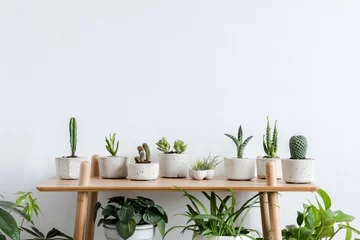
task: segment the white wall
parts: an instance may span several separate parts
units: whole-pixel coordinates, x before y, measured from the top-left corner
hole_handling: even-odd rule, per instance
[[[188,1],[2,1],[0,5],[0,100],[1,104],[0,137],[1,166],[0,171],[1,195],[14,200],[13,193],[19,190],[35,190],[36,185],[55,174],[54,157],[69,154],[68,131],[68,118],[74,115],[78,121],[78,154],[90,156],[96,153],[105,154],[104,136],[111,132],[117,132],[121,142],[120,154],[134,156],[138,143],[149,142],[155,153],[155,142],[164,135],[173,140],[180,138],[188,143],[189,154],[193,157],[206,155],[210,149],[213,154],[233,155],[235,150],[232,142],[224,136],[224,132],[236,132],[238,125],[242,124],[246,135],[256,135],[247,148],[248,157],[262,154],[262,141],[267,115],[279,121],[280,156],[289,156],[287,142],[291,135],[299,133],[307,136],[310,145],[308,155],[317,159],[316,182],[333,196],[334,208],[339,208],[359,218],[353,224],[360,226],[360,211],[358,207],[360,154],[358,150],[360,129],[359,84],[359,1],[212,1],[208,0]],[[36,193],[44,214],[38,221],[38,227],[45,231],[54,226],[72,234],[75,194]],[[281,199],[282,225],[293,223],[296,211],[311,194],[283,193]],[[155,198],[173,215],[184,209],[185,199],[180,200],[178,193],[138,193]],[[249,220],[251,227],[260,227],[258,216],[254,212]],[[102,228],[97,228],[96,239],[103,239]],[[171,224],[178,224],[184,221],[176,216]],[[175,231],[168,239],[181,239]],[[102,201],[110,194],[101,194]]]

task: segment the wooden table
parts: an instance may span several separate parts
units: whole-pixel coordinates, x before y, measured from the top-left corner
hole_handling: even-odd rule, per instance
[[[180,187],[188,191],[228,191],[231,189],[234,191],[261,192],[260,206],[263,234],[265,239],[270,239],[281,240],[280,215],[279,211],[278,192],[314,192],[319,188],[313,184],[286,184],[284,181],[276,179],[275,162],[269,162],[266,167],[267,175],[267,179],[254,179],[250,181],[230,181],[225,178],[220,177],[206,181],[197,181],[190,179],[182,179],[160,178],[154,181],[132,181],[128,179],[102,179],[99,177],[98,156],[94,155],[91,161],[91,167],[89,162],[82,162],[79,180],[61,180],[54,177],[47,180],[36,188],[43,192],[78,192],[74,232],[74,240],[94,240],[94,236],[95,224],[93,220],[94,208],[97,201],[98,192],[131,191],[178,191],[175,186]]]

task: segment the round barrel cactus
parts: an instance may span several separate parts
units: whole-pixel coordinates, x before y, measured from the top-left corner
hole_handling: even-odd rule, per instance
[[[291,159],[304,159],[306,158],[307,146],[307,140],[304,136],[298,135],[297,136],[293,136],[290,138],[289,145],[290,149]]]

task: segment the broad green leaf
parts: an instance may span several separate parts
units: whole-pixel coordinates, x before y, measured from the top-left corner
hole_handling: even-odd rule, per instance
[[[13,240],[19,240],[20,234],[17,224],[15,220],[11,215],[11,214],[4,210],[0,208],[0,229],[2,232]]]
[[[134,218],[136,222],[136,224],[139,224],[143,217],[140,213],[136,213],[134,216]]]
[[[165,228],[166,224],[164,220],[162,220],[158,222],[157,225],[159,231],[161,236],[162,236],[163,239],[165,236]]]
[[[353,227],[342,224],[337,225],[340,227],[338,228],[345,229],[349,229],[355,233],[359,235],[360,235],[360,231],[357,229],[353,228]]]
[[[109,198],[108,203],[115,203],[121,206],[123,206],[125,202],[125,198],[122,196],[119,196],[115,197]]]
[[[348,228],[347,227],[346,232],[345,240],[351,240],[352,236],[352,230]],[[350,227],[350,224],[348,223],[345,224],[347,225],[345,226]]]
[[[100,202],[97,202],[94,208],[93,219],[94,223],[95,222],[97,217],[98,212],[99,208],[100,210],[101,204]]]
[[[119,221],[117,222],[116,227],[117,232],[122,239],[126,240],[131,237],[134,233],[136,228],[136,224],[135,219],[132,218],[127,224],[126,222],[126,224]]]
[[[131,206],[124,206],[117,212],[118,218],[119,216],[119,221],[125,224],[125,223],[129,223],[132,219],[133,220],[136,222],[134,218],[135,212],[134,213],[134,208]]]
[[[16,204],[8,201],[0,201],[0,207],[4,209],[15,213],[29,222],[31,222],[31,221],[28,215],[22,211],[17,208],[14,207],[15,205]]]
[[[298,211],[297,212],[298,214],[297,219],[297,223],[300,227],[302,225],[304,218],[304,217],[303,213],[302,213]]]
[[[162,213],[155,207],[151,207],[147,209],[146,210],[143,216],[144,221],[150,224],[155,225],[160,221],[162,220]]]
[[[344,222],[350,222],[354,220],[355,218],[353,216],[346,214],[339,210],[335,211],[334,212],[335,216],[335,220],[337,223]]]
[[[313,229],[315,226],[315,219],[313,209],[310,209],[305,217],[305,227],[309,229]]]
[[[102,211],[102,214],[105,219],[114,214],[116,210],[116,207],[112,205],[108,205],[104,207]]]
[[[324,203],[325,210],[329,209],[329,207],[330,209],[332,204],[331,199],[327,193],[322,189],[318,189],[317,193],[319,194],[322,199]]]

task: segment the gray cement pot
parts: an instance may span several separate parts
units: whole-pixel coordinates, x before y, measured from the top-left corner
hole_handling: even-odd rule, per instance
[[[126,178],[128,174],[127,165],[127,157],[119,156],[107,156],[103,157],[99,157],[98,161],[99,163],[99,169],[100,175],[102,178],[109,179],[117,179]]]

